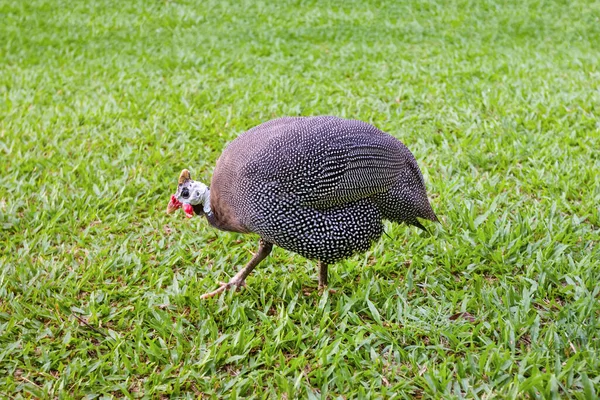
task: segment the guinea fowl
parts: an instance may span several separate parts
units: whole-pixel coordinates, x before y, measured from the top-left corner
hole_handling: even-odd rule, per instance
[[[383,219],[409,224],[425,229],[417,219],[438,220],[428,200],[422,175],[414,157],[405,145],[395,138],[364,122],[328,116],[314,117],[289,117],[276,119],[257,126],[243,133],[227,146],[217,162],[210,187],[191,179],[189,171],[184,169],[179,178],[178,189],[169,202],[167,214],[183,206],[186,216],[205,215],[211,225],[221,230],[245,233],[257,233],[260,237],[258,251],[244,268],[227,283],[222,282],[219,289],[203,295],[202,298],[212,297],[229,288],[243,286],[248,275],[271,251],[274,244],[318,262],[318,278],[319,290],[327,285],[328,265],[357,253],[367,251],[383,232]]]

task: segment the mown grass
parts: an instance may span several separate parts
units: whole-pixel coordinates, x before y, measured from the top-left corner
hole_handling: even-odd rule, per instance
[[[600,5],[590,1],[427,1],[406,3],[350,1],[315,2],[141,1],[2,0],[0,10],[0,397],[177,397],[434,398],[595,398],[600,392],[600,126],[599,122],[600,80]],[[244,130],[275,116],[329,114],[366,120],[401,139],[413,151],[425,175],[433,206],[444,223],[429,226],[432,236],[394,224],[370,252],[330,267],[330,283],[337,293],[317,294],[315,264],[279,249],[250,276],[247,289],[204,302],[198,296],[234,274],[256,248],[257,238],[214,231],[201,218],[166,217],[164,210],[181,168],[190,168],[196,178],[209,182],[213,164],[227,142]]]

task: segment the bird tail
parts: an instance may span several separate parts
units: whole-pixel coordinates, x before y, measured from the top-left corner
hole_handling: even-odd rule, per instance
[[[417,218],[424,219],[439,223],[440,222],[437,216],[433,210],[428,200],[425,207],[419,211],[416,218],[411,219],[411,220],[407,222],[411,225],[415,226],[428,233],[430,233],[428,229],[427,229],[421,224]]]
[[[415,226],[428,233],[430,233],[428,229],[424,226],[416,219],[406,222],[411,225]]]
[[[397,197],[393,200],[401,201],[402,206],[396,207],[389,207],[388,204],[394,204],[394,202],[383,201],[379,202],[380,211],[386,219],[399,223],[406,223],[419,228],[424,231],[429,232],[419,220],[420,219],[436,222],[440,222],[428,201],[428,200],[425,194],[424,200],[416,202],[402,201]]]

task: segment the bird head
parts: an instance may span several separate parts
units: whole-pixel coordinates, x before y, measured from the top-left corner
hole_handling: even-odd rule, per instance
[[[172,195],[167,207],[167,213],[170,214],[179,208],[183,208],[186,217],[190,218],[194,216],[194,206],[201,205],[206,201],[209,188],[202,183],[191,179],[190,172],[185,168],[181,173],[179,178],[178,187],[176,193]]]

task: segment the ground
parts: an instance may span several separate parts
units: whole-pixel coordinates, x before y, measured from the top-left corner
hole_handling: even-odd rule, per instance
[[[600,4],[592,1],[421,1],[417,2],[339,1],[131,1],[1,0],[0,11],[0,398],[118,397],[396,398],[593,398],[600,394],[600,107]],[[362,119],[401,139],[415,153],[441,224],[427,223],[431,235],[411,227],[386,224],[387,234],[367,253],[330,267],[330,286],[337,292],[318,294],[316,264],[279,248],[249,277],[245,290],[204,301],[199,296],[235,274],[257,248],[257,237],[217,232],[202,219],[164,214],[181,168],[189,168],[196,179],[209,182],[214,163],[226,143],[248,128],[277,116],[323,114]]]

